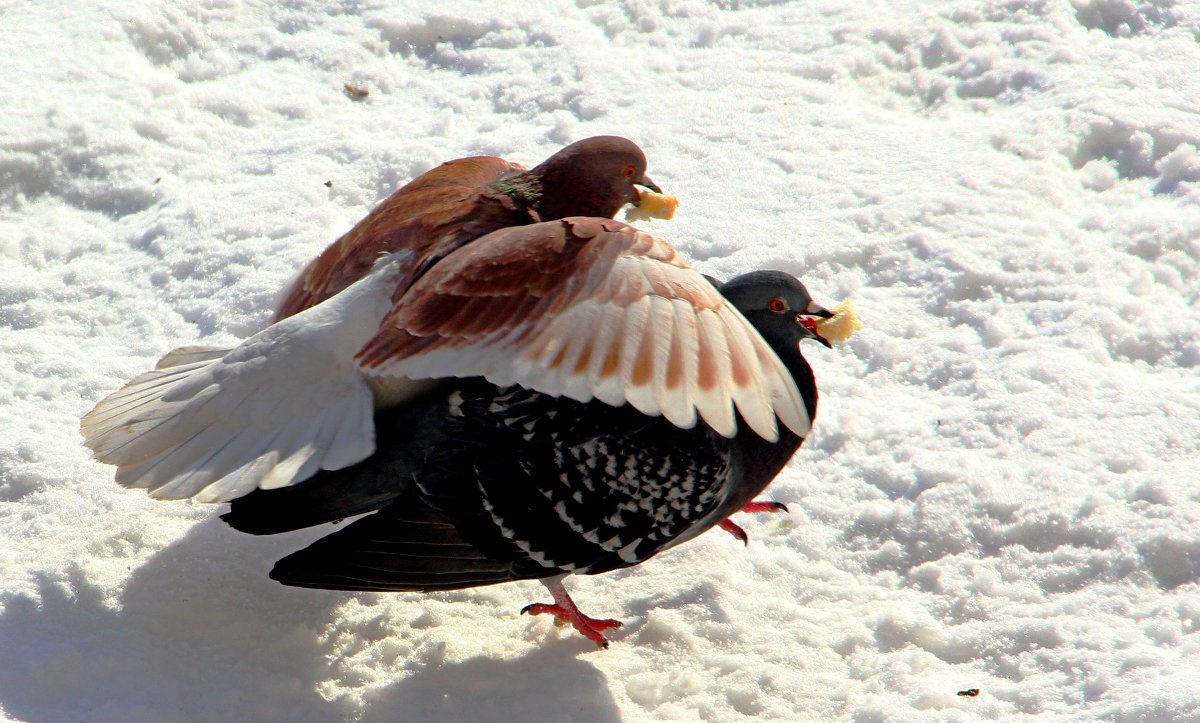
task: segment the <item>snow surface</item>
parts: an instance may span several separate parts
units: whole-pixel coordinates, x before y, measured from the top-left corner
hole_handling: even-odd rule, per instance
[[[0,1],[0,354],[0,712],[22,721],[734,720],[739,719],[893,721],[1045,720],[1200,721],[1200,5],[1170,0],[907,0],[528,2],[261,1],[42,3]],[[298,268],[397,186],[446,159],[485,152],[532,165],[567,142],[598,133],[626,134],[647,149],[652,177],[682,201],[676,221],[646,224],[719,277],[764,267],[798,272],[823,302],[852,298],[868,327],[838,350],[807,347],[824,395],[813,436],[769,492],[792,509],[778,519],[738,517],[753,539],[747,549],[719,530],[634,569],[568,583],[586,613],[626,620],[608,650],[517,611],[547,594],[534,582],[434,595],[349,594],[284,588],[266,578],[272,561],[321,533],[252,539],[225,528],[210,505],[156,502],[122,488],[82,449],[77,420],[96,401],[178,344],[227,344],[264,326],[275,295]],[[352,100],[345,82],[370,92]]]

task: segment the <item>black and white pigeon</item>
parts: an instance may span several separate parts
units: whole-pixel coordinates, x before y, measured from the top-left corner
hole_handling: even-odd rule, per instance
[[[717,525],[731,525],[727,518],[738,510],[763,511],[778,509],[777,503],[752,503],[804,441],[786,428],[773,443],[743,426],[729,439],[702,422],[684,430],[660,416],[649,416],[627,405],[616,408],[601,401],[581,402],[512,385],[501,387],[476,376],[446,384],[415,403],[376,416],[379,450],[367,460],[344,470],[321,473],[294,488],[257,491],[235,501],[223,519],[238,530],[258,534],[283,532],[366,512],[376,512],[277,562],[270,576],[283,584],[323,589],[428,592],[540,578],[555,601],[530,605],[521,612],[553,614],[602,647],[608,646],[604,631],[621,623],[590,618],[578,611],[561,582],[567,574],[595,574],[636,565]],[[735,278],[721,291],[754,326],[785,365],[800,390],[810,420],[816,414],[817,390],[813,374],[797,345],[806,337],[822,341],[811,322],[828,316],[796,278],[782,272],[762,271]]]
[[[815,321],[830,316],[793,276],[758,271],[717,288],[683,261],[666,242],[612,219],[571,218],[495,231],[448,255],[413,282],[397,288],[405,258],[383,257],[369,274],[332,298],[270,326],[232,349],[183,347],[98,404],[81,425],[86,442],[100,460],[118,466],[116,481],[160,498],[234,502],[225,519],[237,529],[265,535],[374,512],[276,564],[271,576],[289,585],[354,590],[440,591],[522,579],[543,579],[556,602],[529,606],[525,612],[554,614],[600,645],[615,621],[589,619],[576,609],[561,582],[571,572],[592,574],[633,565],[726,521],[765,488],[800,445],[816,412],[817,386],[797,344],[806,337],[821,341]]]

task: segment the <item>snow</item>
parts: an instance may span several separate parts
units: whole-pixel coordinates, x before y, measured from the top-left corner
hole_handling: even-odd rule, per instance
[[[491,8],[462,0],[405,3],[112,0],[57,9],[53,3],[0,3],[0,98],[0,395],[0,717],[21,721],[362,720],[820,720],[893,721],[1049,720],[1200,721],[1200,10],[1185,0],[913,0],[526,2]],[[715,276],[774,267],[800,274],[819,301],[853,300],[867,327],[837,350],[807,347],[823,393],[813,436],[769,491],[791,507],[787,516],[738,516],[752,538],[748,548],[718,530],[635,569],[568,582],[585,613],[627,621],[607,651],[542,619],[517,616],[523,604],[549,597],[533,582],[419,597],[285,589],[265,577],[272,561],[318,537],[320,529],[260,540],[228,530],[212,505],[154,501],[121,487],[82,448],[77,419],[98,400],[178,344],[229,344],[264,327],[275,296],[300,266],[401,183],[446,159],[487,152],[532,165],[569,141],[602,133],[627,135],[647,150],[652,178],[682,201],[675,221],[646,223]],[[352,100],[345,83],[369,92]]]

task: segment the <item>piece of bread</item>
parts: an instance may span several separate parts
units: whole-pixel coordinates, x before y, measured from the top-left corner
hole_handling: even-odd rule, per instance
[[[661,219],[668,220],[672,218],[678,205],[678,201],[676,197],[666,194],[662,194],[646,190],[638,189],[639,201],[637,205],[627,209],[625,217],[627,221],[633,222],[654,219]]]
[[[850,338],[858,330],[864,327],[856,312],[852,302],[846,300],[830,309],[835,315],[828,319],[818,319],[816,323],[818,333],[832,343],[840,343]]]

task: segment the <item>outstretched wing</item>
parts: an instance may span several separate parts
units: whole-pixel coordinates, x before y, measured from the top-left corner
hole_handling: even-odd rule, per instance
[[[396,261],[380,264],[379,269],[331,300],[275,324],[231,349],[184,347],[167,354],[153,371],[145,372],[97,404],[81,421],[85,443],[100,461],[118,466],[116,480],[125,487],[146,488],[153,497],[172,499],[196,497],[204,501],[228,501],[258,488],[267,489],[295,484],[321,469],[338,469],[357,462],[374,452],[374,391],[353,360],[354,351],[374,335],[391,305],[391,297],[407,256],[401,253]],[[397,396],[404,383],[394,383],[390,393]]]
[[[381,255],[407,250],[412,252],[410,274],[415,276],[431,256],[444,255],[466,243],[499,228],[538,220],[503,194],[488,193],[487,186],[508,174],[524,170],[523,166],[494,157],[482,156],[449,161],[418,177],[398,190],[308,264],[290,286],[278,308],[275,321],[283,320],[332,296],[368,274]]]
[[[626,402],[648,415],[663,415],[679,427],[690,428],[699,416],[722,436],[736,433],[734,407],[758,435],[773,442],[778,439],[776,417],[802,437],[808,434],[810,423],[801,395],[782,362],[740,312],[666,242],[618,221],[590,218],[568,219],[500,230],[444,259],[410,287],[357,357],[367,375],[412,378],[483,376],[499,386],[512,384],[585,402],[595,398],[616,406]]]

